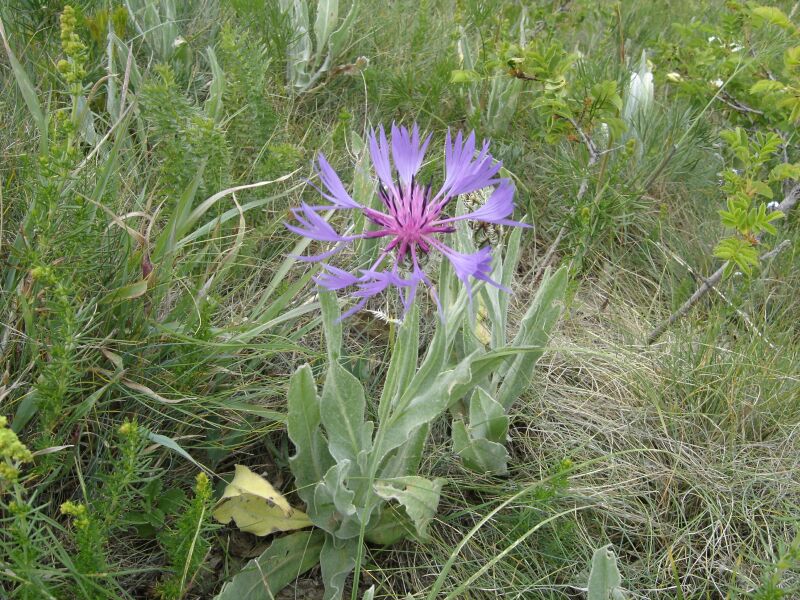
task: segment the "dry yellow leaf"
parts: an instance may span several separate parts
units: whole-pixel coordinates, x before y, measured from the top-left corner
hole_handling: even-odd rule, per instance
[[[225,525],[233,519],[240,530],[262,536],[277,532],[304,528],[313,525],[305,513],[290,506],[287,500],[265,479],[241,465],[236,465],[234,478],[226,488],[214,511],[214,518]]]

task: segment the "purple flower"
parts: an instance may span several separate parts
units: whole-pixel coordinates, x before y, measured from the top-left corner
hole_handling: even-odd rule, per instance
[[[420,283],[428,286],[438,301],[431,281],[420,266],[420,256],[436,250],[449,260],[456,275],[472,295],[471,278],[505,289],[490,278],[492,255],[488,246],[470,254],[460,253],[442,241],[456,231],[455,221],[465,220],[512,226],[528,226],[509,219],[514,209],[514,187],[510,180],[497,177],[502,164],[493,159],[488,150],[488,140],[477,153],[474,132],[464,140],[460,131],[453,140],[448,130],[445,142],[445,178],[435,195],[430,184],[419,183],[416,178],[432,136],[421,141],[417,125],[410,130],[392,125],[390,144],[382,127],[369,136],[372,164],[379,180],[378,195],[383,205],[382,211],[358,204],[347,192],[340,179],[321,152],[318,156],[318,173],[323,187],[318,192],[331,204],[316,206],[303,205],[291,211],[299,225],[285,224],[290,231],[313,240],[334,244],[329,251],[302,259],[308,261],[325,261],[345,248],[354,240],[365,238],[386,238],[386,243],[373,265],[354,274],[323,262],[324,273],[315,278],[317,284],[329,290],[352,289],[351,294],[359,302],[341,317],[346,318],[364,307],[370,298],[390,288],[397,288],[404,306],[404,315],[410,309]],[[360,210],[376,227],[362,234],[342,236],[318,212],[319,210]],[[456,217],[448,217],[443,210],[455,197],[488,187],[495,187],[484,205],[470,213]]]

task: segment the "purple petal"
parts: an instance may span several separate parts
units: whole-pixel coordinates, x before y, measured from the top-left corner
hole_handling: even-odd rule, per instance
[[[315,277],[314,280],[317,284],[331,291],[336,291],[354,285],[359,282],[359,278],[351,273],[330,265],[324,264],[322,266],[327,272]]]
[[[383,185],[385,187],[396,195],[396,187],[391,174],[391,164],[389,158],[389,145],[382,125],[379,129],[380,138],[377,137],[375,129],[371,132],[369,137],[371,157],[374,169]]]
[[[509,179],[502,179],[500,184],[483,205],[474,211],[463,215],[437,221],[436,225],[457,221],[466,220],[472,220],[504,225],[530,227],[530,225],[521,222],[510,220],[507,217],[514,213],[514,198],[515,188]]]
[[[302,227],[297,226],[285,223],[286,228],[299,235],[316,241],[335,242],[349,241],[354,238],[343,237],[338,233],[311,207],[305,203],[301,203],[302,215],[299,209],[292,209],[293,214]]]
[[[480,152],[475,157],[475,135],[473,131],[464,143],[460,130],[453,142],[448,131],[445,146],[445,167],[446,171],[445,180],[435,199],[440,200],[440,205],[444,205],[449,198],[474,191],[498,183],[495,177],[503,163],[494,160],[488,151],[489,143],[485,141]]]
[[[470,277],[486,282],[502,290],[511,293],[508,289],[491,279],[492,264],[491,248],[487,246],[471,254],[461,253],[432,238],[431,243],[450,261],[457,276],[466,287],[471,299],[472,295]]]
[[[391,139],[393,160],[401,184],[406,188],[411,185],[412,180],[419,170],[429,143],[431,139],[431,134],[427,137],[420,147],[419,127],[415,123],[410,134],[406,127],[392,126]]]
[[[321,152],[318,155],[318,171],[321,181],[331,194],[320,191],[323,196],[334,204],[336,208],[362,208],[346,191],[339,177],[324,156]]]

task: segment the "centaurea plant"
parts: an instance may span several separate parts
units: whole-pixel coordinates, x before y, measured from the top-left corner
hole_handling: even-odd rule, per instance
[[[315,279],[321,287],[333,291],[353,288],[352,294],[359,302],[341,317],[346,318],[364,307],[369,299],[393,287],[398,290],[406,315],[421,283],[428,287],[438,303],[436,292],[429,276],[422,267],[421,257],[435,251],[446,257],[472,297],[472,278],[506,290],[491,278],[492,248],[486,246],[473,253],[461,253],[442,241],[455,232],[457,221],[475,221],[500,225],[527,226],[509,218],[514,210],[514,186],[510,180],[498,176],[502,163],[491,157],[488,140],[477,153],[474,131],[465,139],[460,131],[453,140],[448,130],[445,142],[445,174],[443,182],[435,194],[431,183],[423,184],[417,178],[432,136],[421,141],[418,126],[410,130],[392,125],[390,142],[382,127],[370,133],[369,142],[372,164],[378,179],[378,194],[384,210],[377,210],[354,200],[322,153],[318,154],[317,165],[321,183],[320,194],[331,204],[311,206],[305,203],[292,211],[299,225],[285,224],[292,232],[316,241],[332,243],[334,248],[320,254],[302,258],[308,261],[325,261],[342,251],[358,238],[385,238],[386,243],[373,264],[355,274],[323,262],[324,273]],[[318,213],[325,210],[359,210],[374,225],[373,229],[355,235],[341,235]],[[448,216],[444,210],[459,196],[485,188],[494,188],[484,205],[469,213],[457,216]]]

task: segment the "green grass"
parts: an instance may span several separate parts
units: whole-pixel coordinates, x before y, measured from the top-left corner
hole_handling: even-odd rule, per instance
[[[307,248],[282,228],[289,207],[313,198],[311,159],[322,150],[349,185],[353,175],[353,140],[372,125],[417,122],[441,144],[447,127],[489,131],[479,112],[470,114],[465,86],[450,83],[460,26],[470,33],[484,65],[499,40],[512,40],[520,9],[514,2],[363,2],[340,62],[370,59],[364,71],[327,77],[315,92],[297,97],[285,84],[288,22],[270,0],[178,2],[175,20],[152,31],[175,30],[186,45],[164,51],[123,10],[116,26],[120,40],[109,67],[107,42],[91,28],[125,3],[78,0],[76,32],[86,46],[84,82],[97,137],[76,130],[75,97],[55,66],[63,56],[58,23],[64,3],[12,0],[0,13],[19,71],[4,50],[0,65],[0,411],[34,455],[15,483],[0,481],[0,596],[11,598],[209,598],[266,543],[213,522],[198,472],[207,472],[217,496],[237,462],[265,475],[295,503],[284,422],[288,376],[305,361],[320,375],[326,359],[311,268],[290,258]],[[426,598],[439,585],[438,598],[583,598],[593,550],[610,543],[617,553],[625,587],[633,598],[780,598],[800,590],[797,553],[786,549],[800,534],[800,438],[800,281],[798,216],[788,215],[764,250],[787,238],[791,245],[751,276],[729,277],[651,347],[643,342],[654,326],[683,303],[700,281],[720,265],[711,252],[724,233],[717,214],[724,201],[718,174],[731,165],[718,133],[737,124],[752,132],[776,129],[786,137],[786,162],[798,161],[796,131],[712,100],[715,89],[670,86],[664,75],[689,63],[698,79],[725,66],[707,54],[707,37],[738,32],[736,12],[716,2],[633,2],[617,3],[578,1],[529,6],[527,26],[542,40],[584,57],[569,73],[569,95],[581,101],[598,80],[615,80],[622,91],[644,48],[655,65],[655,108],[641,128],[641,153],[617,147],[588,168],[586,147],[552,114],[534,105],[544,91],[527,83],[509,127],[492,135],[492,147],[518,185],[517,205],[536,225],[525,239],[510,312],[513,329],[534,293],[540,263],[562,227],[566,228],[552,262],[571,265],[572,280],[567,310],[524,398],[511,409],[510,474],[503,478],[475,476],[453,456],[447,420],[435,425],[420,474],[447,480],[430,541],[369,548],[359,580],[376,586],[376,598]],[[348,365],[370,391],[379,389],[392,350],[389,324],[367,311],[345,322]],[[785,31],[748,28],[753,56],[772,66],[797,39]],[[319,597],[319,573],[314,569],[278,597]],[[208,48],[212,48],[225,83],[217,93]],[[745,84],[734,78],[729,93],[753,103]],[[437,316],[426,304],[423,338],[429,340]],[[672,24],[701,23],[689,34]],[[798,23],[796,6],[778,3]],[[126,45],[134,50],[126,78]]]

